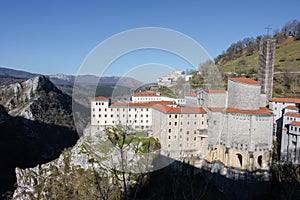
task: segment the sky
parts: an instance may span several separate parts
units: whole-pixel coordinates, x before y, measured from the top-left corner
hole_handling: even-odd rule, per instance
[[[294,19],[300,20],[299,12],[300,0],[291,0],[287,2],[270,0],[261,1],[255,0],[250,1],[238,0],[181,1],[177,0],[129,0],[125,1],[105,0],[89,0],[85,1],[61,0],[41,1],[25,0],[0,0],[0,66],[5,66],[10,68],[45,74],[63,73],[76,75],[91,51],[112,36],[131,29],[147,27],[159,27],[173,30],[181,33],[191,38],[201,45],[212,59],[223,52],[233,43],[246,37],[255,37],[266,33],[265,27],[270,26],[274,30],[279,29],[287,22]],[[106,75],[121,75],[129,71],[132,67],[157,63],[176,69],[182,69],[190,67],[187,61],[182,58],[178,59],[176,55],[172,57],[172,53],[147,50],[141,57],[141,52],[134,56],[134,53],[128,54],[131,58],[126,60],[123,55],[112,63],[113,67],[108,71]],[[154,57],[155,52],[160,56]]]

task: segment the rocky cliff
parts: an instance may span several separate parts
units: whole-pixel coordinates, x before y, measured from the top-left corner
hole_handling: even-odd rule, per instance
[[[0,103],[7,109],[9,114],[13,116],[17,116],[22,117],[29,120],[38,121],[43,123],[67,127],[73,129],[74,129],[74,125],[72,117],[72,102],[71,98],[67,95],[61,92],[55,85],[44,76],[37,76],[22,82],[12,83],[14,84],[4,85],[0,86]]]
[[[0,197],[9,196],[14,189],[14,185],[16,180],[15,167],[25,168],[48,162],[58,157],[64,148],[73,146],[76,142],[78,138],[78,134],[75,130],[72,114],[72,102],[70,97],[59,90],[44,76],[38,76],[27,80],[20,81],[10,84],[0,86],[0,156],[2,159],[0,167]]]

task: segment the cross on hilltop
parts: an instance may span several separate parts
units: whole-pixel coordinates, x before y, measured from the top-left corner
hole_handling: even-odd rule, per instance
[[[266,26],[268,27],[263,28],[267,30],[267,36],[269,36],[269,31],[273,29],[269,26]]]

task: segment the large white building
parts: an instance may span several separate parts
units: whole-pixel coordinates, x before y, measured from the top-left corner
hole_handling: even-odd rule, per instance
[[[228,81],[228,90],[202,90],[196,93],[188,94],[185,99],[187,104],[182,106],[175,100],[161,98],[157,93],[151,92],[146,92],[133,94],[131,103],[112,103],[109,98],[97,97],[91,101],[92,132],[95,133],[108,127],[118,124],[129,126],[137,130],[148,130],[148,135],[159,139],[161,146],[161,154],[179,160],[189,159],[196,162],[200,160],[212,164],[216,162],[222,163],[223,169],[227,169],[231,168],[250,171],[261,170],[269,171],[272,146],[273,114],[265,107],[266,95],[261,93],[260,82],[245,78],[233,78]]]
[[[269,170],[272,146],[273,115],[265,106],[265,95],[260,93],[261,88],[259,82],[250,79],[242,78],[233,78],[228,81],[228,89],[227,93],[223,92],[218,94],[223,94],[226,99],[217,101],[218,103],[218,107],[214,107],[209,94],[204,99],[204,104],[209,105],[208,120],[208,149],[211,151],[207,158],[208,162],[212,163],[217,161],[222,163],[225,167],[241,169],[249,171],[260,170]],[[207,97],[208,103],[205,103]],[[224,106],[219,107],[222,103]],[[221,98],[222,96],[217,97]]]

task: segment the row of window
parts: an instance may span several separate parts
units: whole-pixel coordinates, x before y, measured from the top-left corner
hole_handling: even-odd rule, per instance
[[[193,140],[196,141],[198,139],[195,137],[193,137]],[[170,134],[168,137],[169,141],[171,138]],[[176,135],[174,135],[173,138],[176,139]],[[189,137],[187,137],[186,140],[189,141]],[[180,135],[180,139],[182,139],[182,135]]]
[[[294,121],[296,121],[297,118],[293,117],[287,117],[287,120]]]
[[[170,125],[168,126],[172,126],[172,122],[167,123]],[[174,122],[174,126],[177,126],[177,122]],[[190,123],[191,122],[187,121],[187,125],[190,125]],[[194,125],[198,124],[197,123],[197,121],[194,121]],[[201,125],[205,124],[204,123],[204,121],[201,121]],[[183,125],[183,123],[181,120],[180,125]]]
[[[115,115],[111,114],[110,117],[113,118],[114,116]],[[144,116],[145,115],[141,114],[140,117],[143,118]],[[104,117],[107,118],[107,114],[104,114]],[[100,119],[102,115],[100,114],[98,116]],[[118,114],[116,116],[118,118],[121,116]],[[145,116],[147,118],[150,116],[147,114]],[[122,117],[125,118],[125,114],[123,114]],[[129,114],[128,117],[131,118],[131,114]],[[138,116],[136,115],[133,117],[137,118]],[[93,117],[95,117],[95,114],[93,114]]]
[[[137,108],[133,109],[129,108],[129,112],[130,111],[132,110],[137,111]],[[118,108],[115,110],[120,111],[120,109]],[[149,109],[147,108],[144,110],[149,111]],[[107,111],[107,108],[105,108],[104,111]],[[101,111],[101,108],[100,108],[97,110]],[[113,111],[113,108],[112,108],[109,110]],[[139,110],[143,111],[143,108],[142,108]],[[93,108],[93,111],[95,111],[95,108]],[[125,108],[123,108],[123,111],[125,111]]]
[[[179,115],[175,114],[174,117],[176,119],[177,119]],[[170,113],[169,118],[172,118],[172,116]],[[183,114],[181,114],[180,117],[183,118]],[[197,114],[195,114],[194,117],[197,118]],[[190,114],[188,114],[187,117],[190,117]],[[201,114],[202,117],[204,117],[204,114]]]
[[[136,120],[126,120],[126,123],[134,123],[132,122],[136,123],[139,121]],[[140,123],[144,123],[144,120],[140,120]],[[145,120],[145,123],[149,123],[149,121],[147,120]],[[97,123],[100,124],[100,122],[98,119]],[[107,124],[107,122],[105,119],[104,123]],[[115,122],[116,121],[112,121],[113,125]]]
[[[168,130],[168,133],[171,133],[172,131],[172,129],[170,127]],[[197,131],[195,130],[192,132],[195,134],[197,134]],[[189,135],[190,131],[186,131],[186,134]],[[179,131],[182,132],[183,130],[181,127]]]
[[[298,129],[297,127],[291,126],[291,131],[294,131],[292,130],[300,132],[300,128]]]

